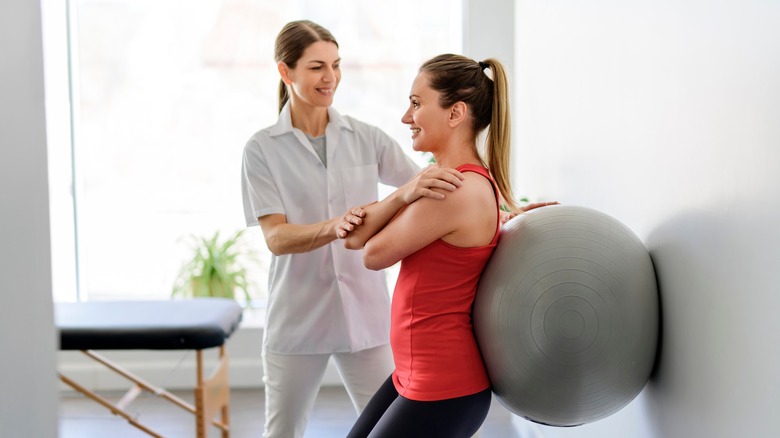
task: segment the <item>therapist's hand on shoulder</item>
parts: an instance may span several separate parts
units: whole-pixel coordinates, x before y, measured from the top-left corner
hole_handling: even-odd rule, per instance
[[[445,168],[435,164],[422,169],[418,174],[405,184],[398,189],[399,198],[406,204],[410,204],[420,198],[425,197],[440,200],[445,199],[445,194],[440,191],[432,189],[439,189],[447,191],[453,191],[462,186],[464,178],[463,174],[454,168]]]
[[[453,168],[447,168],[432,165],[423,169],[405,184],[397,189],[396,194],[407,205],[422,197],[426,197],[438,200],[445,199],[445,194],[432,189],[439,189],[449,191],[453,191],[462,186],[464,178],[462,173]],[[366,215],[365,207],[372,204],[352,208],[345,213],[337,225],[336,236],[341,239],[345,239],[356,227],[361,226]]]

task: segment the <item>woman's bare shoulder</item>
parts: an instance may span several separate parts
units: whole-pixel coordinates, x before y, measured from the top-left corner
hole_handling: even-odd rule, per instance
[[[492,240],[496,228],[498,207],[494,190],[490,180],[475,172],[464,172],[465,179],[462,186],[448,199],[452,204],[452,209],[449,214],[450,220],[454,229],[448,236],[442,237],[445,241],[453,245],[466,247],[486,245]]]

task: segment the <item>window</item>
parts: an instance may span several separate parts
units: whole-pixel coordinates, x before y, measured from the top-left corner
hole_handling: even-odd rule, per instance
[[[219,230],[224,236],[244,228],[240,189],[240,163],[244,144],[254,132],[276,122],[278,74],[273,59],[273,42],[285,22],[306,17],[328,28],[340,42],[343,77],[334,105],[342,112],[379,126],[391,135],[422,165],[426,159],[411,151],[408,129],[400,123],[410,85],[421,62],[438,53],[461,51],[461,2],[400,0],[391,2],[376,0],[313,1],[239,0],[208,1],[176,0],[71,0],[69,10],[54,0],[44,0],[48,105],[55,300],[154,299],[169,297],[175,275],[190,251],[184,239],[190,235],[210,235]],[[270,258],[258,227],[253,227],[245,235],[264,261]],[[266,280],[262,263],[255,272],[253,296],[264,297]]]

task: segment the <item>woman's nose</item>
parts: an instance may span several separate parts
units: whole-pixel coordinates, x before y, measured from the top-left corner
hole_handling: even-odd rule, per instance
[[[411,109],[407,109],[407,110],[403,115],[401,120],[403,124],[412,124]]]

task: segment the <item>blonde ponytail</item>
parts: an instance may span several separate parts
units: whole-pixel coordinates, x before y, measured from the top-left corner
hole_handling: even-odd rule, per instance
[[[500,62],[494,59],[488,59],[483,62],[488,65],[492,72],[493,94],[490,123],[488,127],[485,156],[489,169],[509,210],[515,210],[517,206],[511,186],[510,172],[511,132],[511,118],[510,114],[508,81],[504,67]]]

